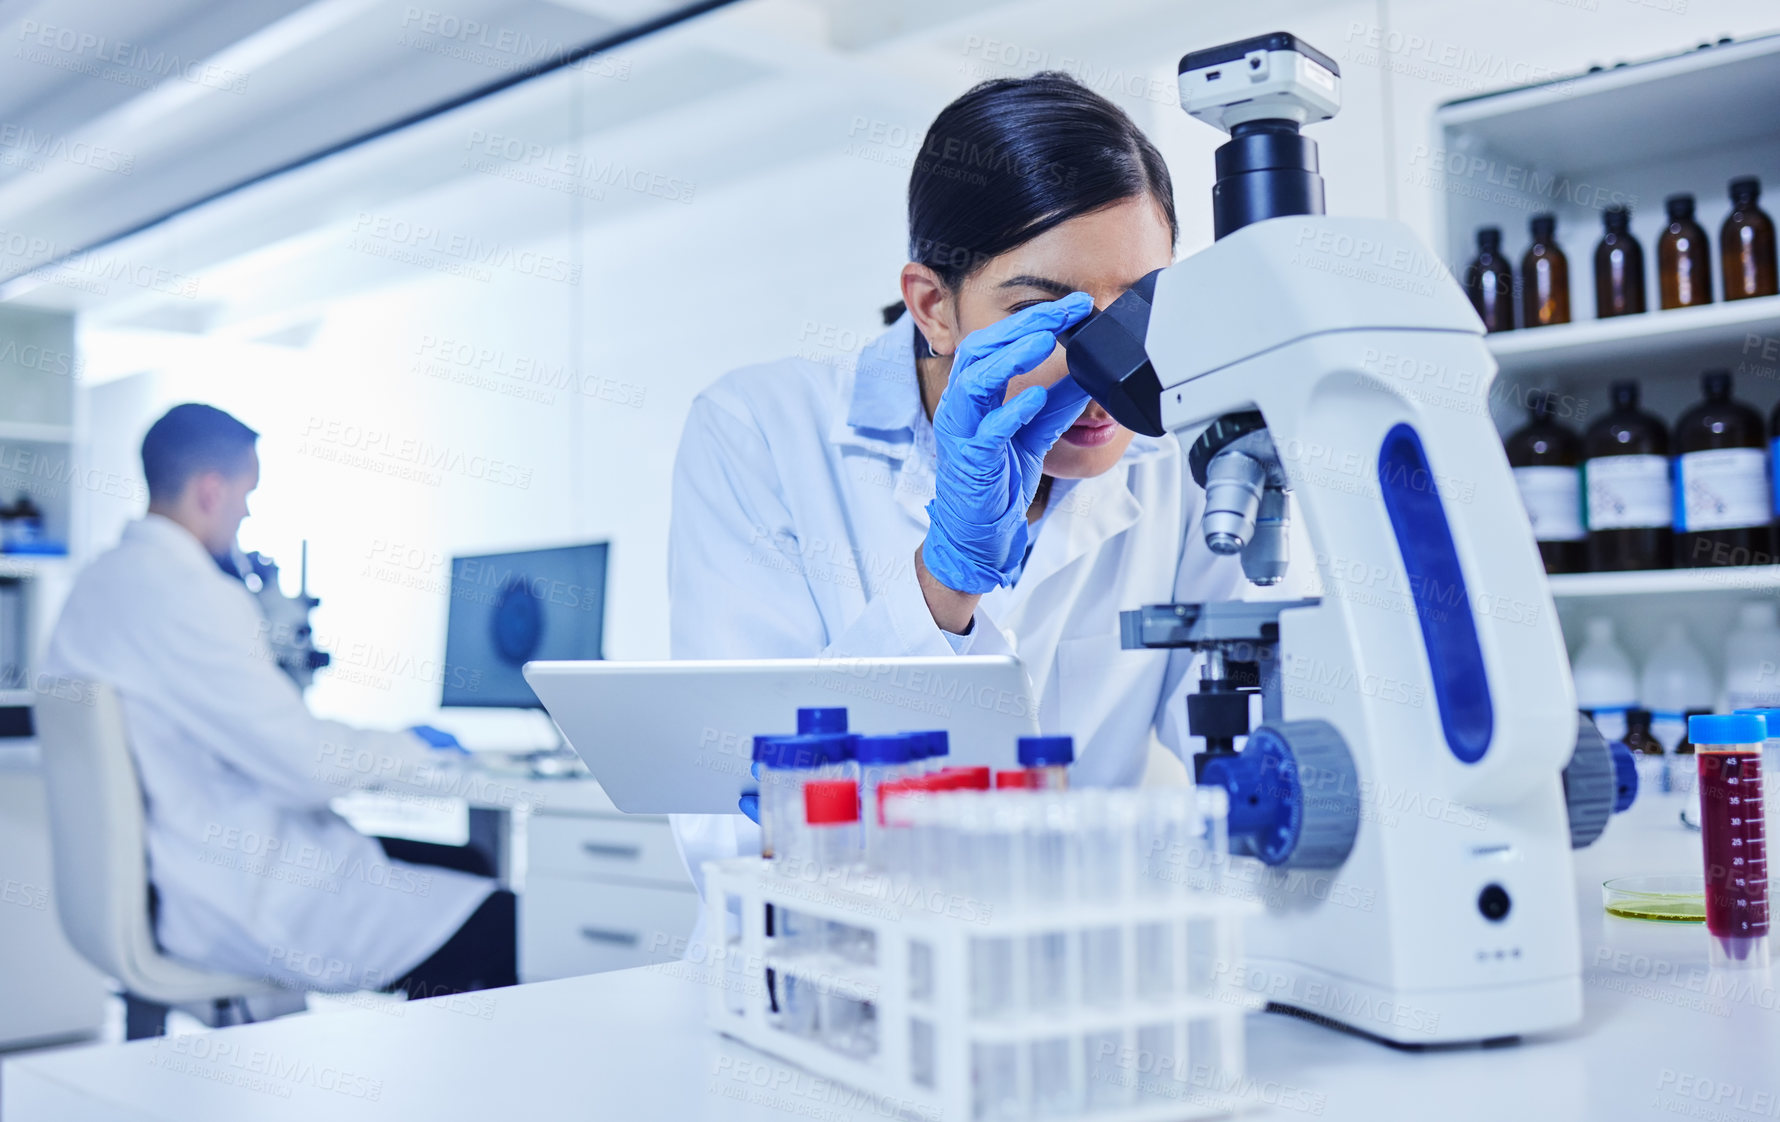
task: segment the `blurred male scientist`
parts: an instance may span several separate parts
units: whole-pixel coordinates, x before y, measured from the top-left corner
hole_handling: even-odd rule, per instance
[[[259,476],[255,431],[223,411],[198,403],[173,407],[148,430],[141,451],[149,493],[148,514],[125,528],[120,542],[81,572],[51,638],[47,666],[53,673],[108,684],[119,694],[144,797],[156,936],[164,952],[201,967],[252,976],[307,990],[401,989],[429,995],[515,984],[514,897],[484,876],[397,860],[329,808],[331,798],[360,786],[426,787],[452,766],[431,745],[451,742],[434,730],[374,731],[316,718],[268,651],[265,618],[228,560]]]

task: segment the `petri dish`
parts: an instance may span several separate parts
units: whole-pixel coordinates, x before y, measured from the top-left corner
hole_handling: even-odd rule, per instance
[[[1604,882],[1602,890],[1604,906],[1608,914],[1629,919],[1677,923],[1705,923],[1705,906],[1703,876],[1688,874],[1623,876]]]

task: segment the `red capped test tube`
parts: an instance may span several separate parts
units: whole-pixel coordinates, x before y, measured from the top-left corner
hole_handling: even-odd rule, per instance
[[[1689,719],[1689,736],[1697,757],[1704,867],[1706,923],[1711,939],[1711,964],[1718,968],[1765,969],[1769,961],[1768,935],[1769,913],[1763,796],[1762,753],[1766,732],[1764,717],[1751,714],[1694,716]]]

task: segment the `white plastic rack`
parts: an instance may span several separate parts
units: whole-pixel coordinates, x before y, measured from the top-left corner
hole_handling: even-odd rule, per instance
[[[945,892],[923,893],[907,879],[857,869],[800,875],[763,858],[734,859],[705,865],[708,930],[721,931],[739,913],[741,930],[727,945],[729,985],[713,989],[707,1023],[720,1032],[874,1098],[883,1115],[949,1120],[1078,1116],[1113,1122],[1212,1117],[1244,1106],[1244,1017],[1265,1003],[1243,987],[1241,921],[1260,909],[1254,901],[1219,892],[1225,858],[1220,840],[1197,852],[1191,879],[1153,868],[1140,870],[1168,886],[1099,903],[1077,900],[1062,906],[1000,908]],[[986,971],[1023,977],[1042,939],[1069,948],[1059,990],[1067,999],[1044,1010],[1014,1006],[985,1015],[971,1008]],[[864,1009],[870,1046],[841,1049],[826,1035],[796,1029],[786,994],[801,983],[821,1001],[851,1002]],[[781,919],[791,912],[806,924],[844,925],[870,953],[850,957],[828,950],[787,954],[786,939],[767,935],[768,907]],[[1089,947],[1112,950],[1119,977],[1116,986],[1083,985]],[[1222,839],[1220,806],[1212,838]]]

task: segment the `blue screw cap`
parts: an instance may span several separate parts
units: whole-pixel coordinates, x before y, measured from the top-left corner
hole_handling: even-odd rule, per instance
[[[1073,738],[1068,736],[1019,737],[1017,744],[1017,757],[1021,767],[1067,766],[1074,762]]]
[[[827,733],[846,733],[848,729],[847,709],[843,708],[799,708],[797,712],[797,731],[799,735]]]
[[[857,741],[857,759],[862,765],[871,766],[893,765],[905,763],[915,758],[924,749],[924,734],[904,734],[858,736]]]
[[[949,755],[949,736],[945,730],[927,730],[908,734],[917,744],[916,752],[910,759],[930,759]]]
[[[1738,713],[1729,715],[1696,715],[1688,718],[1688,739],[1695,745],[1726,745],[1761,744],[1767,737],[1766,722],[1761,715]]]
[[[810,769],[853,759],[857,737],[852,735],[827,733],[807,735],[757,736],[754,741],[754,760],[763,767],[782,769]]]

